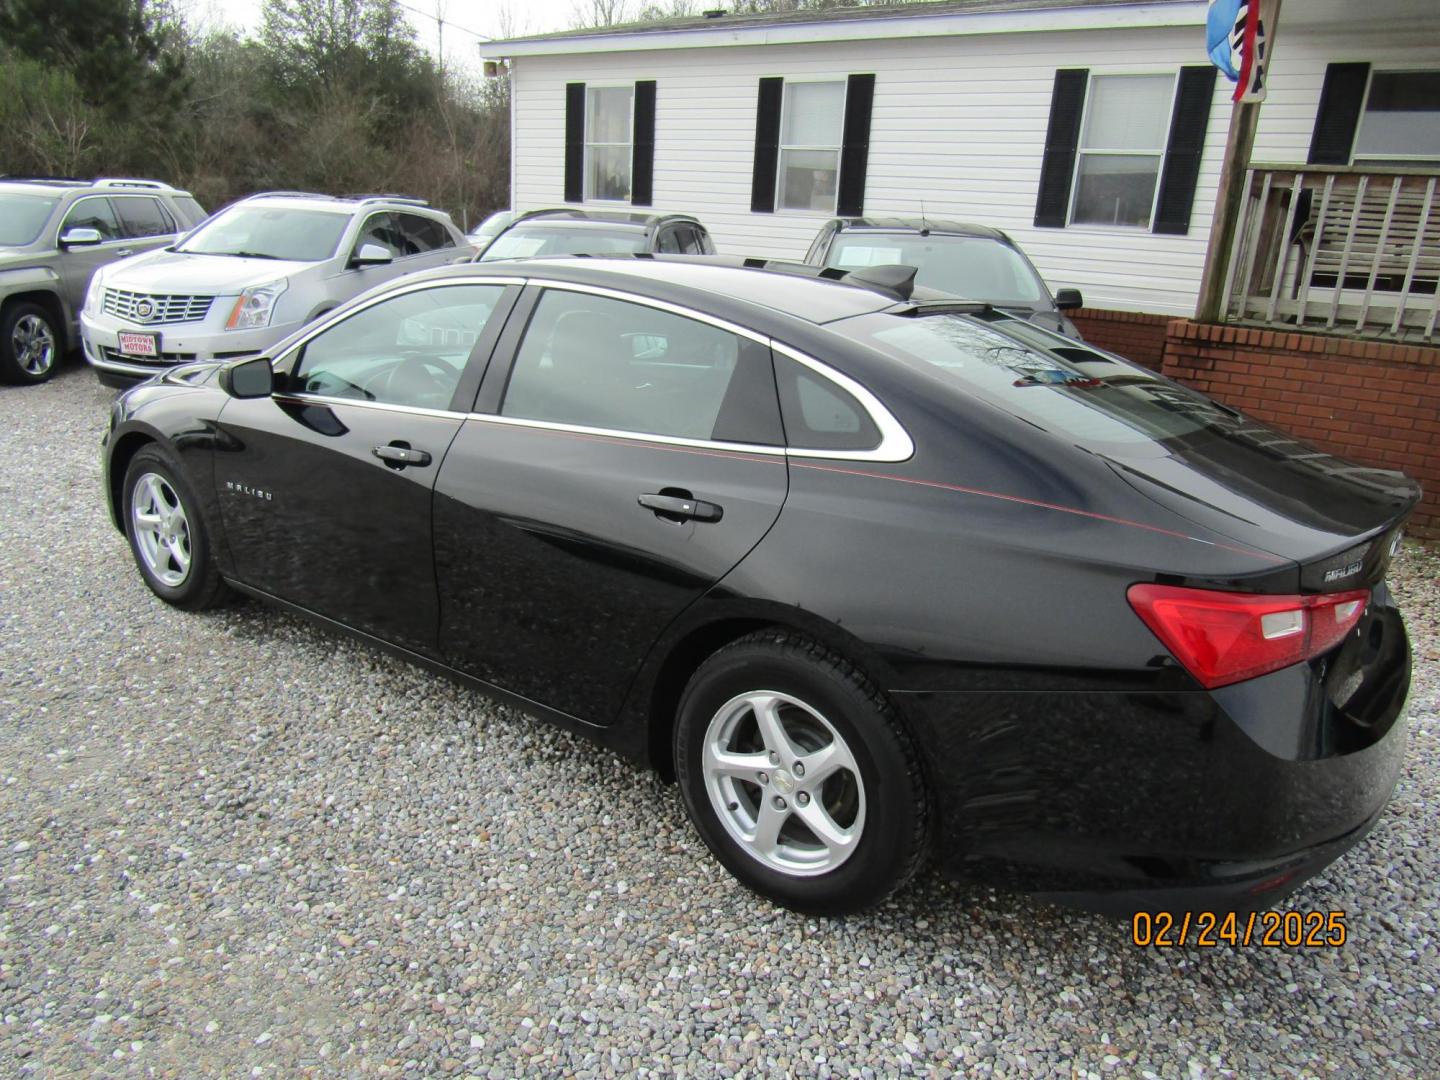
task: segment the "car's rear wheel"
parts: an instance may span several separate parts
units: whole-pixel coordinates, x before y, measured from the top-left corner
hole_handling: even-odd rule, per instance
[[[19,302],[7,306],[0,316],[0,378],[10,383],[31,384],[47,381],[54,373],[63,351],[62,338],[51,313],[41,306],[30,302]]]
[[[777,631],[752,634],[716,652],[695,672],[682,698],[675,733],[675,765],[686,807],[700,835],[726,868],[750,888],[787,907],[820,914],[839,914],[871,907],[908,882],[924,859],[928,824],[926,797],[916,754],[893,706],[865,676],[842,658],[806,638]]]
[[[137,566],[148,587],[167,603],[190,610],[201,610],[218,605],[229,593],[216,567],[200,506],[178,469],[156,446],[147,446],[136,453],[128,466],[123,492],[126,531]]]

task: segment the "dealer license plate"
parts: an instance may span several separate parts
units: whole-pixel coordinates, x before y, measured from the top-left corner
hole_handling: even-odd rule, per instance
[[[125,356],[149,358],[157,358],[159,354],[159,336],[153,333],[129,332],[119,332],[118,339],[120,353]]]

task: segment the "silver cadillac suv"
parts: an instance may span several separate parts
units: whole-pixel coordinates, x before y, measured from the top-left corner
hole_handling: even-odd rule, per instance
[[[94,270],[118,260],[170,244],[205,218],[205,212],[188,193],[156,181],[118,178],[89,181],[68,179],[0,177],[0,380],[16,383],[39,383],[49,378],[67,351],[79,343],[77,314]]]
[[[274,192],[255,195],[228,206],[171,247],[127,260],[94,275],[81,317],[84,354],[104,384],[124,387],[183,361],[257,356],[304,324],[372,286],[404,274],[470,258],[474,249],[445,213],[431,208],[422,200],[392,195],[340,197],[300,192]]]

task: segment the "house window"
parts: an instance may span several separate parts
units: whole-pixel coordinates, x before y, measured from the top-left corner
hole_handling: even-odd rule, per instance
[[[599,200],[628,201],[631,195],[632,181],[633,135],[632,127],[634,92],[633,85],[609,87],[586,87],[585,162],[585,198]]]
[[[790,82],[785,82],[778,162],[779,209],[835,213],[843,136],[846,89],[846,82]]]
[[[1440,71],[1416,72],[1374,71],[1371,75],[1368,94],[1355,141],[1354,158],[1399,160],[1440,159]]]
[[[1074,191],[1069,223],[1140,227],[1150,227],[1169,131],[1177,78],[1167,75],[1092,75],[1085,105],[1085,116],[1076,158]]]

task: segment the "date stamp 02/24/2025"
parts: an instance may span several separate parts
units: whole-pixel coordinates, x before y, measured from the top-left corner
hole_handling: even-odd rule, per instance
[[[1131,941],[1138,947],[1186,947],[1213,948],[1223,946],[1240,947],[1337,948],[1345,945],[1347,938],[1346,915],[1345,911],[1268,911],[1243,913],[1197,911],[1193,912],[1136,912],[1131,919]]]

